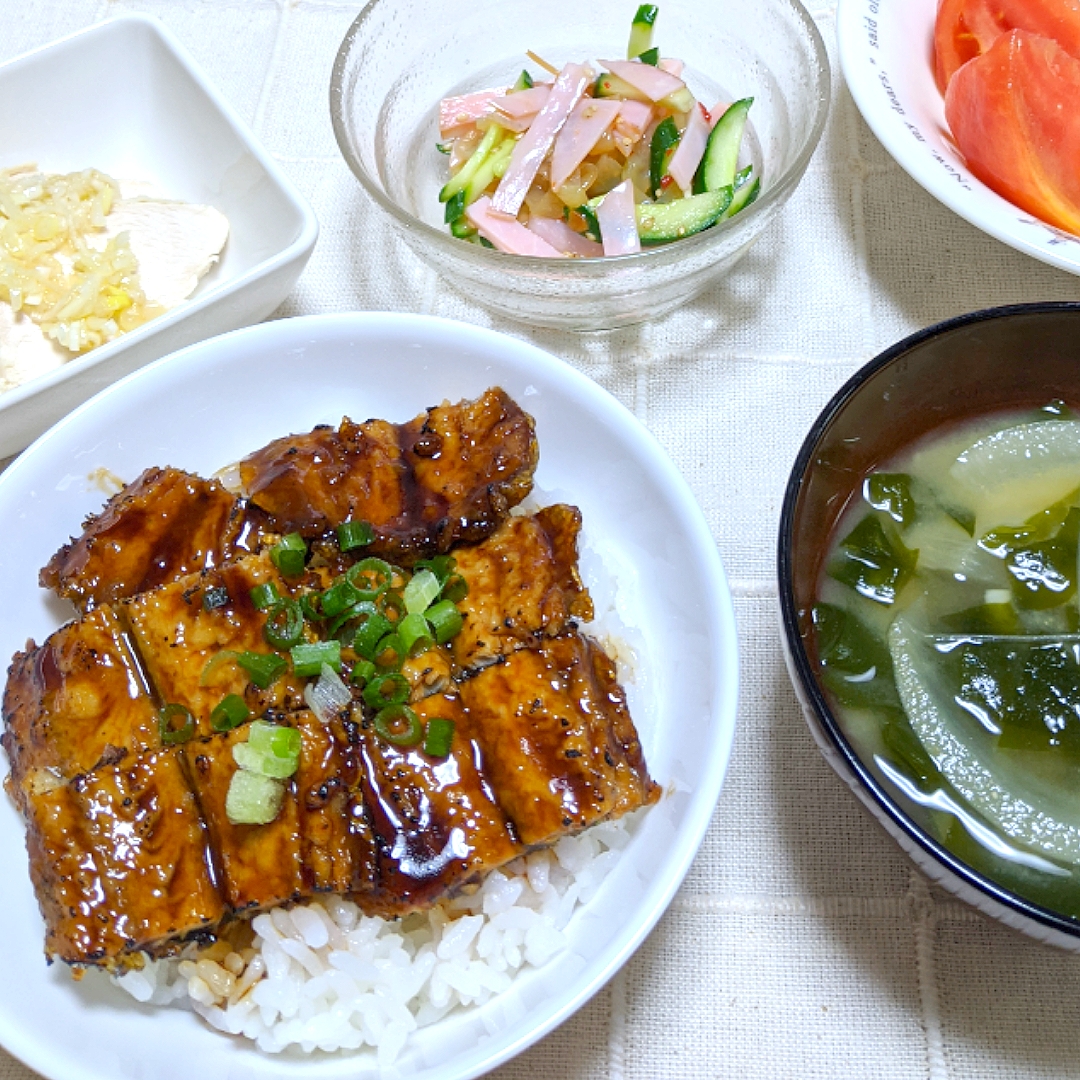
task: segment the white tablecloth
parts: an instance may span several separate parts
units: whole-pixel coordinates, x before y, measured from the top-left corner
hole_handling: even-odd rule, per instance
[[[313,259],[278,316],[363,309],[420,311],[496,327],[561,355],[616,395],[658,437],[690,484],[706,514],[730,578],[742,637],[742,694],[737,742],[727,782],[702,850],[669,912],[624,970],[569,1022],[494,1075],[504,1079],[635,1080],[689,1078],[1028,1078],[1080,1076],[1080,959],[1025,940],[928,885],[823,762],[803,722],[783,664],[778,639],[773,550],[783,485],[803,434],[829,396],[861,364],[898,338],[945,317],[1004,302],[1078,298],[1078,280],[1013,252],[943,209],[899,169],[863,123],[837,69],[834,4],[809,4],[832,54],[835,76],[831,119],[807,176],[779,220],[728,279],[665,321],[612,333],[582,336],[540,331],[493,318],[444,286],[385,228],[338,155],[327,110],[327,85],[335,51],[360,4],[329,0],[0,0],[0,60],[102,19],[133,10],[156,15],[182,40],[313,204],[323,228]],[[0,1080],[27,1080],[34,1074],[0,1050]],[[72,104],[107,123],[115,102],[90,101]]]

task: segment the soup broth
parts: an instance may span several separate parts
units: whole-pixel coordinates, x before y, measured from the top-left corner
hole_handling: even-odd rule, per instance
[[[1080,527],[1080,419],[1056,402],[1035,413],[1001,415],[929,436],[865,478],[840,521],[823,568],[813,615],[813,655],[838,720],[855,749],[912,817],[961,861],[1027,899],[1067,916],[1080,917],[1080,603],[1077,592]]]

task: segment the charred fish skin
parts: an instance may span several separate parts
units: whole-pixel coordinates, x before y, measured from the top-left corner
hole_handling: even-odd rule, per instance
[[[459,605],[464,620],[462,629],[450,645],[456,667],[465,671],[485,666],[518,649],[537,644],[544,636],[557,636],[575,621],[590,621],[594,605],[578,574],[578,539],[582,518],[578,508],[557,504],[532,514],[510,517],[489,537],[478,545],[458,547],[454,552],[455,569],[468,585],[468,593]]]
[[[594,613],[576,564],[581,513],[568,505],[512,517],[509,511],[529,493],[538,453],[532,419],[495,388],[475,401],[434,407],[404,425],[372,420],[277,441],[242,464],[265,506],[217,497],[191,528],[160,540],[205,493],[176,470],[151,470],[89,524],[81,556],[71,544],[42,573],[85,609],[83,617],[15,657],[4,696],[4,746],[13,765],[8,785],[26,818],[31,874],[46,924],[47,955],[75,966],[123,967],[138,952],[167,956],[188,940],[207,940],[256,912],[326,893],[348,896],[367,913],[395,917],[428,907],[531,849],[656,800],[660,792],[649,776],[612,660],[575,627]],[[418,722],[452,720],[454,734],[448,755],[429,756],[422,742],[404,747],[374,728],[374,713],[354,687],[351,704],[332,716],[305,709],[305,682],[287,666],[266,686],[256,686],[237,656],[276,651],[287,665],[288,648],[272,649],[250,591],[270,582],[281,597],[314,599],[359,558],[381,553],[400,565],[448,551],[470,591],[459,607],[465,626],[453,642],[406,659],[401,669]],[[231,750],[248,736],[245,722],[229,732],[214,731],[213,707],[231,693],[242,697],[252,714],[300,731],[298,771],[284,783],[282,810],[269,825],[235,824],[224,809],[237,764]],[[268,555],[246,549],[294,527],[315,536],[303,574],[285,579]],[[331,525],[374,517],[376,543],[358,553],[341,551]],[[159,530],[126,561],[109,547],[140,516]],[[181,746],[163,746],[163,705],[180,705],[192,715]],[[309,641],[332,631],[319,618],[317,598],[302,632]],[[226,517],[225,540],[216,547],[207,538],[213,514]],[[110,566],[119,574],[115,591],[97,589]],[[140,877],[151,886],[145,895],[133,892]],[[347,641],[342,678],[350,685]]]
[[[174,469],[149,468],[108,503],[103,511],[85,522],[83,533],[60,549],[40,573],[40,585],[73,602],[80,612],[130,597],[187,574],[217,566],[257,547],[258,519],[219,483]]]
[[[75,965],[99,964],[113,968],[135,952],[161,955],[191,934],[216,928],[227,913],[213,879],[208,846],[209,838],[175,749],[144,755],[132,762],[107,767],[50,791],[27,795],[27,843],[32,879],[46,925],[46,956],[51,961],[57,959]]]
[[[573,631],[531,648],[521,649],[460,684],[462,697],[483,755],[486,773],[496,798],[524,844],[532,846],[551,844],[560,836],[657,801],[660,790],[648,775],[640,743],[612,662],[595,641]]]
[[[20,807],[26,791],[51,786],[129,755],[136,755],[160,745],[157,707],[124,627],[110,608],[100,608],[54,633],[41,647],[29,642],[26,651],[16,654],[10,667],[2,705],[4,728],[0,740],[12,765],[7,784]]]
[[[230,693],[243,697],[254,717],[269,710],[288,711],[303,707],[303,681],[288,672],[265,687],[257,686],[240,666],[228,660],[228,654],[254,653],[264,655],[273,652],[265,638],[266,615],[255,606],[250,594],[257,586],[272,584],[280,597],[292,597],[307,589],[319,590],[327,581],[317,569],[293,579],[284,578],[266,553],[239,559],[223,567],[194,574],[149,591],[120,605],[120,613],[126,622],[149,681],[162,704],[180,704],[192,714],[199,734],[212,735],[211,716],[214,706]]]
[[[378,887],[364,908],[392,917],[428,907],[491,870],[506,864],[524,852],[486,782],[479,748],[470,732],[470,721],[455,690],[413,701],[412,706],[423,724],[437,716],[455,723],[455,739],[447,758],[431,758],[420,746],[400,747],[373,734],[369,720],[363,722],[364,736],[360,742],[362,779],[378,845],[379,859]]]
[[[376,538],[367,551],[403,565],[449,551],[458,542],[477,542],[491,533],[529,492],[539,453],[532,418],[500,389],[490,389],[475,401],[435,406],[406,424],[398,425],[375,419],[358,425],[346,418],[337,430],[323,426],[307,434],[279,439],[244,459],[239,468],[244,489],[252,503],[267,513],[274,527],[283,533],[298,532],[309,538],[319,537],[345,521],[364,520],[373,526]]]

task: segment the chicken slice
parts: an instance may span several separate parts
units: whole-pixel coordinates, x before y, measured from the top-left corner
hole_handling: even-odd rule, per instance
[[[82,535],[59,550],[40,573],[40,584],[71,600],[82,610],[89,610],[101,604],[127,598],[196,571],[217,566],[256,548],[257,519],[220,484],[174,469],[151,468],[109,501],[102,512],[86,521]]]
[[[553,843],[559,836],[657,801],[660,791],[649,776],[639,741],[611,660],[596,643],[576,632],[544,640],[539,648],[517,650],[499,664],[489,666],[461,684],[461,697],[470,714],[472,731],[482,751],[484,771],[496,799],[526,846]]]
[[[345,418],[337,430],[323,425],[309,433],[279,439],[243,460],[240,468],[243,485],[252,503],[268,513],[279,532],[318,536],[348,520],[366,520],[374,526],[375,540],[366,551],[409,566],[419,558],[446,552],[458,541],[475,542],[489,535],[530,490],[538,453],[532,420],[502,390],[490,389],[476,401],[439,405],[402,426],[375,419],[359,425]]]

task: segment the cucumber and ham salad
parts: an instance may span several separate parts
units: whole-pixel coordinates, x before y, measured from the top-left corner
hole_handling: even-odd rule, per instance
[[[683,61],[662,57],[652,41],[658,8],[642,4],[633,18],[626,59],[569,64],[557,69],[532,53],[527,55],[544,73],[536,78],[525,69],[514,84],[443,99],[439,107],[440,151],[449,156],[449,179],[440,191],[446,223],[455,237],[517,255],[586,258],[630,254],[701,232],[749,206],[760,192],[760,177],[752,164],[739,165],[751,98],[706,105],[696,99],[683,78]]]

